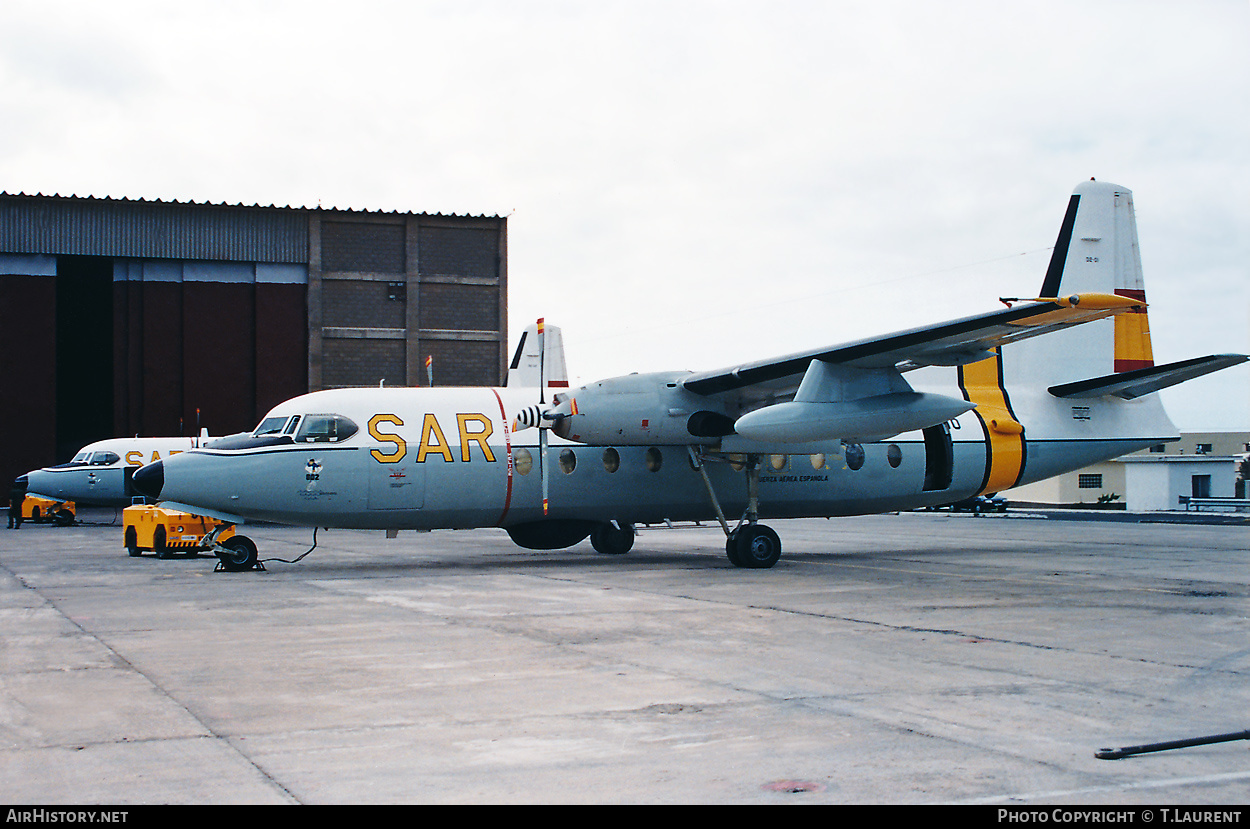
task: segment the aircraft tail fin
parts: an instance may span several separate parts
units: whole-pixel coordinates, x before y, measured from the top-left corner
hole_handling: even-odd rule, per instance
[[[519,387],[537,388],[543,385],[544,375],[547,388],[567,389],[569,385],[560,327],[544,324],[543,356],[539,351],[538,322],[528,326],[523,332],[512,360],[504,385],[510,388]]]
[[[1018,401],[1030,392],[1040,392],[1045,399],[1086,400],[1110,397],[1129,402],[1191,379],[1247,361],[1244,355],[1226,354],[1195,358],[1159,365],[1155,364],[1146,309],[1146,296],[1132,193],[1126,188],[1092,179],[1078,184],[1071,195],[1039,296],[1061,299],[1079,294],[1114,295],[1140,303],[1113,316],[1004,346],[1001,350],[1001,377],[1012,386]],[[1141,420],[1127,431],[1152,430],[1158,435],[1175,433],[1161,408],[1148,427]],[[1079,420],[1088,410],[1077,405],[1067,430],[1088,429]],[[1134,407],[1142,418],[1144,407]]]
[[[1144,306],[1132,312],[1118,315],[1105,327],[1113,329],[1110,349],[1103,342],[1095,355],[1110,373],[1134,371],[1155,366],[1148,320],[1142,267],[1132,194],[1127,188],[1091,179],[1078,185],[1071,196],[1039,296],[1049,298],[1081,293],[1112,294],[1140,301]]]

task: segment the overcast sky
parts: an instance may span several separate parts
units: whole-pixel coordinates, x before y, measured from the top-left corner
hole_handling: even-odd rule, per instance
[[[1244,0],[1024,2],[587,1],[583,2],[108,2],[6,0],[0,7],[0,190],[8,192],[509,216],[510,338],[538,315],[563,328],[570,373],[585,381],[632,371],[708,369],[992,310],[999,296],[1037,292],[1072,188],[1092,176],[1134,190],[1156,361],[1250,350],[1250,4]],[[1164,392],[1165,405],[1182,430],[1250,429],[1250,366],[1241,366]]]

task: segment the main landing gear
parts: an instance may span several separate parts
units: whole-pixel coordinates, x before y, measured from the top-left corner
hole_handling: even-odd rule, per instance
[[[735,566],[761,569],[770,568],[776,564],[781,555],[781,542],[776,532],[764,525],[748,523],[741,525],[730,532],[727,537],[726,546],[727,557]]]
[[[747,479],[748,501],[746,512],[735,528],[730,529],[702,461],[695,448],[687,446],[688,452],[693,466],[699,471],[720,523],[726,534],[726,554],[731,563],[738,567],[758,569],[772,568],[781,556],[781,543],[778,534],[767,526],[758,523],[760,459],[759,455],[748,455],[744,465],[744,470]]]
[[[597,524],[590,532],[590,540],[595,551],[601,554],[620,555],[627,553],[632,548],[635,538],[635,531],[632,525],[619,525],[614,522],[610,523]]]

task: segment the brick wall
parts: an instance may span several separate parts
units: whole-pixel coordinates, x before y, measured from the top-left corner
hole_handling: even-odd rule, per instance
[[[358,339],[327,339],[324,343],[324,355],[323,382],[326,387],[347,386],[376,386],[381,380],[392,386],[405,385],[406,371],[406,343],[402,340]]]

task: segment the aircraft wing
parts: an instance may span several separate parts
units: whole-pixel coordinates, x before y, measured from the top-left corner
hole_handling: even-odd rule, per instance
[[[757,361],[719,370],[692,374],[681,382],[684,388],[697,394],[710,395],[756,387],[753,391],[764,397],[796,388],[813,360],[859,369],[893,369],[905,371],[927,365],[956,366],[978,361],[989,356],[991,349],[1012,342],[1114,315],[1144,305],[1141,301],[1108,294],[1085,294],[1054,299],[1023,300],[1002,310],[836,346],[793,354],[769,360]]]

